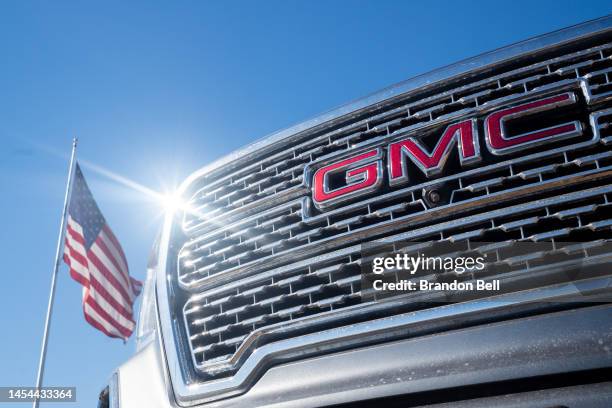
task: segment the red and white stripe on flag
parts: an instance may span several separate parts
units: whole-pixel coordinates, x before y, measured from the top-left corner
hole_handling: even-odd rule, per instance
[[[130,336],[135,327],[133,305],[135,300],[142,288],[142,282],[130,277],[125,255],[118,241],[106,223],[100,230],[87,250],[82,226],[68,214],[63,260],[69,265],[71,277],[83,286],[83,310],[86,321],[110,337],[126,339]]]

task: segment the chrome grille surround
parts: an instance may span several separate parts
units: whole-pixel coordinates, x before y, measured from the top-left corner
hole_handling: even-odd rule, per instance
[[[187,405],[244,392],[255,378],[254,372],[282,355],[281,361],[307,355],[303,347],[288,347],[291,338],[329,337],[327,341],[346,347],[346,341],[338,332],[346,323],[368,332],[354,317],[359,314],[376,321],[401,301],[376,304],[359,303],[359,243],[375,235],[388,240],[415,238],[469,240],[491,233],[518,234],[524,239],[543,240],[566,235],[578,230],[607,231],[610,227],[609,212],[612,190],[609,185],[612,164],[609,127],[612,113],[600,105],[612,97],[610,86],[610,43],[566,53],[494,76],[482,72],[494,70],[495,64],[524,56],[531,60],[538,51],[546,52],[582,37],[610,31],[611,18],[605,18],[491,53],[396,86],[377,95],[273,136],[195,174],[183,186],[210,216],[204,223],[186,215],[181,223],[168,218],[164,234],[168,246],[162,249],[162,259],[168,270],[158,274],[160,324],[172,381],[178,400]],[[345,150],[358,151],[397,136],[440,126],[457,118],[482,115],[496,107],[561,90],[574,93],[589,106],[596,106],[583,123],[586,137],[574,145],[461,172],[434,180],[434,184],[457,182],[450,204],[429,209],[418,194],[430,182],[406,187],[321,213],[308,206],[307,170],[333,158]],[[202,252],[202,257],[189,259],[197,273],[188,274],[174,256],[186,259],[185,248]],[[573,226],[528,234],[530,226],[559,220]],[[267,158],[236,171],[231,161],[239,158],[251,160],[259,154]],[[406,103],[401,102],[434,87],[450,89]],[[450,305],[439,312],[451,315],[464,308],[485,307]],[[217,340],[197,346],[198,336],[219,336]],[[567,189],[589,182],[590,188],[577,193]],[[543,193],[542,200],[529,201],[524,198],[533,193]],[[195,319],[198,308],[210,308],[206,316]],[[185,237],[193,237],[191,241],[175,238],[180,225]],[[478,73],[481,78],[473,83],[465,79]],[[291,150],[269,154],[281,145]],[[259,299],[257,294],[266,290],[271,296]],[[456,88],[449,85],[462,80],[466,83]],[[214,179],[202,187],[202,177]],[[192,331],[191,327],[204,327],[203,333]],[[257,168],[260,176],[245,174]],[[225,226],[220,228],[214,222],[222,219]],[[473,211],[477,205],[490,210]],[[364,119],[372,109],[379,112]],[[203,355],[212,350],[213,359]],[[509,206],[495,208],[502,201]],[[323,137],[311,138],[316,131]],[[533,161],[546,160],[543,166]]]

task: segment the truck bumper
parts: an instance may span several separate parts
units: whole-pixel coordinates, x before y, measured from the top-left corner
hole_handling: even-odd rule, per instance
[[[359,401],[372,401],[350,406],[366,407],[380,405],[391,406],[395,402],[403,406],[469,407],[492,406],[524,407],[520,403],[530,402],[529,406],[612,407],[612,383],[605,380],[612,377],[612,305],[597,305],[588,307],[489,324],[344,351],[271,367],[245,394],[201,405],[208,407],[322,407]],[[116,385],[111,384],[110,407],[179,407],[174,398],[160,341],[155,340],[116,370]]]

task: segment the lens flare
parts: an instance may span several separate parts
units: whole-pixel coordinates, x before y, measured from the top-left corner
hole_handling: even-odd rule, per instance
[[[159,197],[160,204],[166,213],[173,213],[179,210],[188,211],[188,207],[187,203],[183,201],[179,194],[176,192],[173,192],[164,194]]]
[[[162,193],[156,191],[132,180],[109,170],[96,164],[82,160],[78,161],[85,167],[119,184],[141,193],[159,205],[165,214],[173,214],[180,211],[190,214],[203,220],[209,219],[208,215],[192,207],[189,202],[183,199],[178,190]]]

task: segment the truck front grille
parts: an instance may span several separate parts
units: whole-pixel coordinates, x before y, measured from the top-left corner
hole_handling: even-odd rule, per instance
[[[257,345],[292,336],[429,306],[426,302],[406,302],[405,307],[369,313],[363,301],[360,277],[361,244],[375,240],[479,242],[546,241],[604,242],[611,238],[612,176],[612,108],[612,46],[605,37],[502,64],[489,70],[410,93],[347,117],[331,126],[303,131],[288,143],[243,164],[204,175],[192,183],[190,206],[196,211],[186,212],[172,246],[182,327],[194,365],[200,373],[214,377],[231,375]],[[483,153],[483,164],[466,170],[451,162],[448,171],[435,179],[417,179],[409,185],[386,187],[383,193],[367,196],[322,213],[309,205],[310,193],[304,171],[307,165],[366,144],[377,145],[390,135],[440,129],[450,121],[465,118],[482,118],[494,107],[560,91],[573,93],[579,100],[572,108],[543,114],[538,120],[553,120],[561,114],[564,121],[580,121],[584,134],[565,143],[498,160]],[[519,262],[505,272],[518,282],[514,289],[533,288],[539,274],[547,272]],[[431,185],[444,192],[444,205],[431,205],[423,195]],[[339,313],[357,307],[361,313]]]

